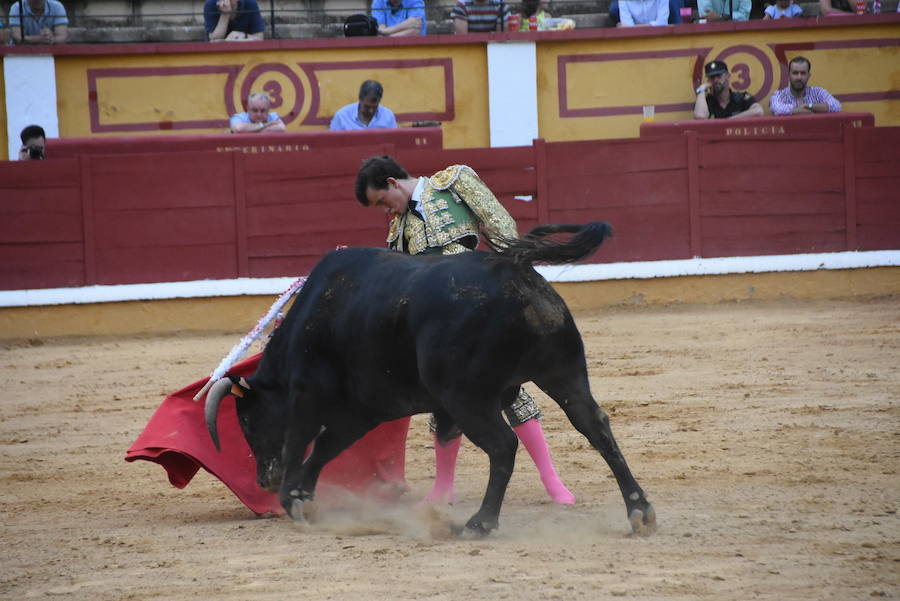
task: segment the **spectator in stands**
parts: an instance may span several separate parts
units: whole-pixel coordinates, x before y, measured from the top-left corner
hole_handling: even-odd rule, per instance
[[[454,24],[454,33],[458,34],[499,32],[507,30],[510,11],[508,4],[501,0],[458,0],[451,13]]]
[[[257,0],[205,0],[204,9],[205,28],[210,42],[233,41],[256,41],[263,40],[265,25],[261,15]]]
[[[633,25],[647,25],[682,24],[681,9],[684,5],[684,0],[667,0],[668,10],[668,16],[666,21],[661,23],[653,22],[654,20],[658,21],[659,7],[659,0],[612,0],[608,8],[609,25],[613,25],[618,27],[627,26],[628,17],[622,17],[623,11],[621,7],[622,1],[627,1],[631,4],[627,9],[633,20],[638,13],[653,17],[648,21],[646,16]]]
[[[368,80],[361,85],[358,96],[358,102],[347,105],[337,111],[331,121],[330,130],[351,130],[389,128],[397,128],[396,119],[392,111],[386,107],[379,105],[383,95],[383,87],[378,81]]]
[[[394,36],[426,35],[426,18],[424,0],[373,0],[371,9],[372,15],[378,24],[379,35]]]
[[[619,16],[619,22],[615,25],[619,27],[650,26],[660,26],[667,25],[669,21],[669,5],[668,0],[619,0],[618,4]]]
[[[35,125],[29,125],[20,132],[20,138],[22,142],[22,146],[19,152],[19,161],[40,160],[45,160],[45,145],[46,141],[45,132],[41,126]]]
[[[786,115],[840,112],[842,108],[841,103],[823,88],[807,85],[810,77],[811,67],[810,61],[804,57],[798,56],[791,60],[788,66],[789,76],[789,87],[778,90],[770,96],[770,109],[773,115]]]
[[[699,19],[705,19],[710,22],[731,20],[736,21],[748,21],[752,5],[752,0],[697,0]],[[730,8],[730,16],[728,13]]]
[[[548,0],[523,0],[522,5],[522,18],[520,22],[519,31],[544,30],[544,21],[552,16],[546,11]]]
[[[232,116],[230,120],[230,125],[232,133],[256,133],[285,132],[286,126],[277,113],[269,111],[271,101],[266,93],[254,93],[249,96],[247,102],[247,112],[239,113]]]
[[[763,19],[766,20],[772,19],[791,18],[802,16],[803,11],[799,6],[793,3],[793,0],[776,0],[776,3],[765,8]]]
[[[9,18],[12,40],[17,44],[62,44],[66,42],[68,25],[67,15],[62,3],[56,0],[21,0],[10,7]]]
[[[855,15],[855,10],[848,0],[819,0],[820,14],[824,16],[842,16]]]
[[[697,96],[694,109],[694,119],[729,118],[763,116],[763,109],[753,96],[746,92],[737,92],[730,89],[730,79],[727,64],[722,61],[713,61],[705,65],[704,69],[707,82],[700,85],[696,90]]]

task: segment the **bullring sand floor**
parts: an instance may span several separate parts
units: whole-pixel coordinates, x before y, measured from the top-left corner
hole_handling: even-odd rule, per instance
[[[0,596],[5,599],[325,600],[602,599],[798,600],[900,598],[900,529],[896,512],[900,501],[900,299],[891,297],[864,301],[765,302],[608,309],[575,315],[585,340],[593,392],[610,415],[620,446],[658,513],[659,533],[649,537],[630,537],[622,499],[606,465],[567,422],[559,408],[539,392],[549,444],[561,474],[579,501],[574,507],[555,507],[545,497],[534,467],[521,447],[497,533],[479,541],[441,538],[445,521],[462,522],[476,509],[486,482],[487,459],[468,442],[463,447],[456,481],[461,500],[432,514],[416,510],[416,503],[427,491],[434,471],[425,415],[413,418],[407,450],[407,475],[411,490],[395,507],[348,500],[337,507],[320,504],[316,523],[296,526],[285,519],[254,518],[214,477],[202,472],[184,491],[170,487],[160,467],[146,462],[124,463],[124,453],[164,395],[210,372],[241,333],[21,340],[0,345],[0,373],[7,392],[0,403],[0,504],[2,508]]]

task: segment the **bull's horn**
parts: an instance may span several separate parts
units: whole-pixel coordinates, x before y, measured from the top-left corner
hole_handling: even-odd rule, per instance
[[[215,447],[217,451],[221,451],[217,429],[217,419],[219,406],[225,395],[229,393],[232,385],[231,381],[228,377],[220,379],[213,384],[207,395],[205,406],[205,417],[207,428]]]

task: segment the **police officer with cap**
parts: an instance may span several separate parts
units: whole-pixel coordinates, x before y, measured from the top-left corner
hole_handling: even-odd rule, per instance
[[[746,92],[738,92],[731,90],[729,83],[729,72],[727,64],[723,61],[715,60],[706,64],[704,70],[706,81],[696,89],[697,96],[694,109],[694,119],[700,119],[763,116],[763,109],[753,96]]]

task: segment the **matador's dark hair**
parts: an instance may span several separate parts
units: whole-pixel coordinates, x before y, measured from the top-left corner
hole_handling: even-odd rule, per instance
[[[379,190],[388,188],[387,178],[391,177],[399,180],[408,178],[409,174],[393,157],[386,155],[368,157],[362,163],[355,184],[355,192],[357,200],[364,206],[370,206],[366,193],[369,187]]]

